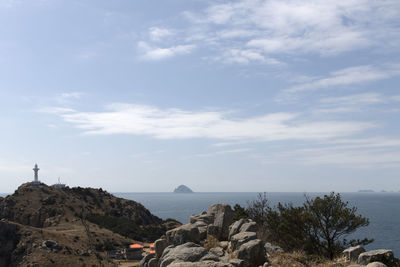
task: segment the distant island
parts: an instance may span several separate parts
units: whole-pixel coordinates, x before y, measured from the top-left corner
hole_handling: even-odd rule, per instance
[[[376,191],[369,189],[365,190],[360,190],[357,192],[364,193],[373,193]]]
[[[176,188],[175,189],[173,192],[174,193],[194,193],[190,188],[184,185],[181,185]]]

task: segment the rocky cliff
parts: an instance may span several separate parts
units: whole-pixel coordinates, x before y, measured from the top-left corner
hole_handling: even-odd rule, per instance
[[[72,188],[58,189],[44,185],[40,187],[31,187],[28,183],[19,187],[14,194],[3,199],[0,203],[0,239],[1,243],[0,254],[0,267],[27,266],[82,266],[114,266],[107,258],[105,251],[115,249],[124,249],[127,244],[139,241],[152,241],[179,224],[174,221],[165,221],[153,215],[139,203],[129,200],[118,198],[101,189],[83,188]]]

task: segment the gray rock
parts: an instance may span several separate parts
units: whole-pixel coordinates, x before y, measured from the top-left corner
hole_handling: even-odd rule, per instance
[[[365,267],[365,265],[353,264],[348,266],[346,267]]]
[[[190,216],[189,222],[193,224],[197,222],[202,222],[206,224],[206,225],[215,223],[214,222],[214,217],[213,215],[209,215],[206,213],[207,214],[194,215]]]
[[[152,254],[148,253],[150,254],[145,255],[142,259],[139,264],[139,267],[148,267],[148,263],[151,259],[155,257],[155,256],[156,255]]]
[[[386,267],[388,266],[380,262],[371,262],[373,263],[369,263],[366,267]]]
[[[205,261],[201,262],[175,262],[167,266],[170,267],[234,267],[234,265],[229,264],[231,263],[226,263],[210,261]]]
[[[158,267],[158,262],[156,258],[153,258],[149,260],[147,266],[148,267]]]
[[[245,267],[245,261],[238,259],[232,259],[228,262],[231,264],[236,267]]]
[[[211,248],[209,251],[209,253],[211,253],[219,257],[223,257],[225,255],[225,251],[220,247],[215,247],[217,248]]]
[[[164,239],[159,239],[155,241],[154,244],[156,255],[157,258],[160,258],[162,256],[163,252],[167,246],[167,241]]]
[[[228,241],[221,241],[220,243],[219,241],[219,246],[225,250],[228,249],[229,243]]]
[[[171,263],[176,262],[194,262],[199,260],[208,253],[207,252],[203,247],[191,242],[189,242],[172,248],[166,248],[161,259],[160,260],[160,267],[165,267],[170,265]]]
[[[207,230],[207,235],[210,235],[215,237],[215,238],[219,239],[220,234],[220,230],[219,227],[218,227],[214,225],[208,225]]]
[[[208,214],[214,216],[214,221],[213,225],[217,226],[218,228],[219,234],[217,238],[222,241],[228,240],[229,232],[229,226],[232,224],[233,220],[233,212],[230,206],[231,205],[223,204],[215,204],[209,207]]]
[[[378,250],[374,250],[366,252],[360,254],[358,258],[358,264],[366,265],[366,264],[374,262],[381,262],[385,264],[390,266],[394,264],[394,256],[392,250],[389,250],[382,249]]]
[[[58,243],[52,240],[47,240],[42,243],[42,247],[56,250],[61,250],[62,248]]]
[[[266,260],[265,254],[265,249],[261,240],[257,239],[249,241],[248,242],[240,246],[238,250],[238,259],[241,259],[247,262],[249,266],[259,266],[264,264]]]
[[[240,228],[239,232],[257,232],[257,224],[253,221],[249,220],[249,222],[244,223]]]
[[[365,250],[363,246],[359,245],[358,246],[347,248],[347,249],[343,251],[343,254],[348,261],[357,261],[358,258],[361,253],[365,252]]]
[[[278,252],[284,252],[282,248],[280,247],[267,242],[266,244],[265,242],[264,248],[265,246],[266,253],[270,254]]]
[[[228,239],[230,240],[232,236],[238,233],[239,233],[241,227],[246,221],[245,219],[241,219],[237,221],[236,221],[232,224],[229,226],[229,232]]]
[[[167,231],[166,236],[167,244],[170,245],[180,245],[189,242],[199,243],[200,241],[200,234],[199,230],[195,225],[191,224],[186,224],[171,230]]]
[[[221,258],[216,255],[211,253],[208,253],[200,259],[199,262],[208,261],[220,262],[221,260]]]
[[[234,251],[238,249],[241,245],[248,242],[248,241],[256,239],[257,237],[256,233],[252,232],[241,232],[243,233],[239,233],[231,237],[231,245],[232,251]]]

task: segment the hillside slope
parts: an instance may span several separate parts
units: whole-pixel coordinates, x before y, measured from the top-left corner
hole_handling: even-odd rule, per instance
[[[153,241],[158,238],[171,228],[175,227],[178,223],[172,220],[165,221],[153,215],[142,205],[134,201],[118,198],[101,189],[83,188],[66,188],[61,190],[44,185],[40,188],[23,184],[13,194],[0,201],[0,217],[3,231],[0,231],[0,240],[10,240],[0,250],[0,266],[57,266],[56,263],[62,262],[63,266],[80,266],[84,264],[88,266],[112,266],[111,262],[107,260],[105,250],[123,249],[127,244],[139,241]]]

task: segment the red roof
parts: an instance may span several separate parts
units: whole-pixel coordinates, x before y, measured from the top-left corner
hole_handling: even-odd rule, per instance
[[[150,254],[155,254],[155,252],[156,251],[152,250],[151,249]]]
[[[132,244],[128,247],[131,248],[143,248],[143,246],[139,244]]]
[[[148,246],[151,248],[154,248],[154,243],[152,243]]]

